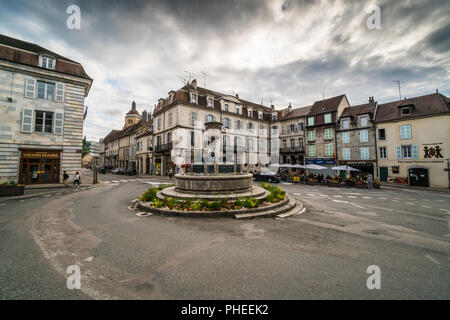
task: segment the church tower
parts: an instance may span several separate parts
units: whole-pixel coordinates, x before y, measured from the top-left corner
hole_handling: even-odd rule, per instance
[[[136,109],[136,105],[135,101],[133,101],[131,110],[126,114],[125,119],[124,129],[128,128],[129,127],[134,124],[138,123],[141,119],[141,117]]]

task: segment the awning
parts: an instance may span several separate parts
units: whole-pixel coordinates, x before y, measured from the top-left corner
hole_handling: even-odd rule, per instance
[[[337,170],[352,171],[359,171],[361,170],[348,166],[344,165],[346,166],[338,166],[330,168],[333,170]]]

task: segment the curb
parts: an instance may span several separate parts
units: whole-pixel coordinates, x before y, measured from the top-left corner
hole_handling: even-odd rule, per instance
[[[63,187],[57,190],[53,190],[50,192],[44,192],[36,193],[28,195],[15,196],[7,197],[0,197],[0,201],[5,200],[5,201],[12,200],[20,200],[24,199],[33,198],[46,195],[53,194],[54,194],[65,191],[66,190],[72,190],[73,188],[74,187],[66,188]],[[82,187],[92,187],[95,185],[85,185]],[[57,188],[53,188],[51,189],[55,189]]]

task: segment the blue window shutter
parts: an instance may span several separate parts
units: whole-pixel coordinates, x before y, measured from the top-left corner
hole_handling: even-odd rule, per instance
[[[416,145],[412,145],[412,158],[417,159],[419,157],[418,152],[418,146]]]
[[[402,159],[402,157],[401,146],[396,146],[396,149],[397,159]]]

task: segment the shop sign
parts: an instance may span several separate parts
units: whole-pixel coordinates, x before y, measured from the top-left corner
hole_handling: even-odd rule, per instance
[[[33,158],[52,159],[59,159],[59,152],[49,151],[22,151],[22,158]]]
[[[305,162],[307,164],[336,164],[336,161],[332,158],[316,158],[314,159],[306,159]]]
[[[439,145],[435,145],[437,146],[424,146],[423,150],[424,152],[424,158],[443,158],[442,153],[441,155],[442,149]]]

